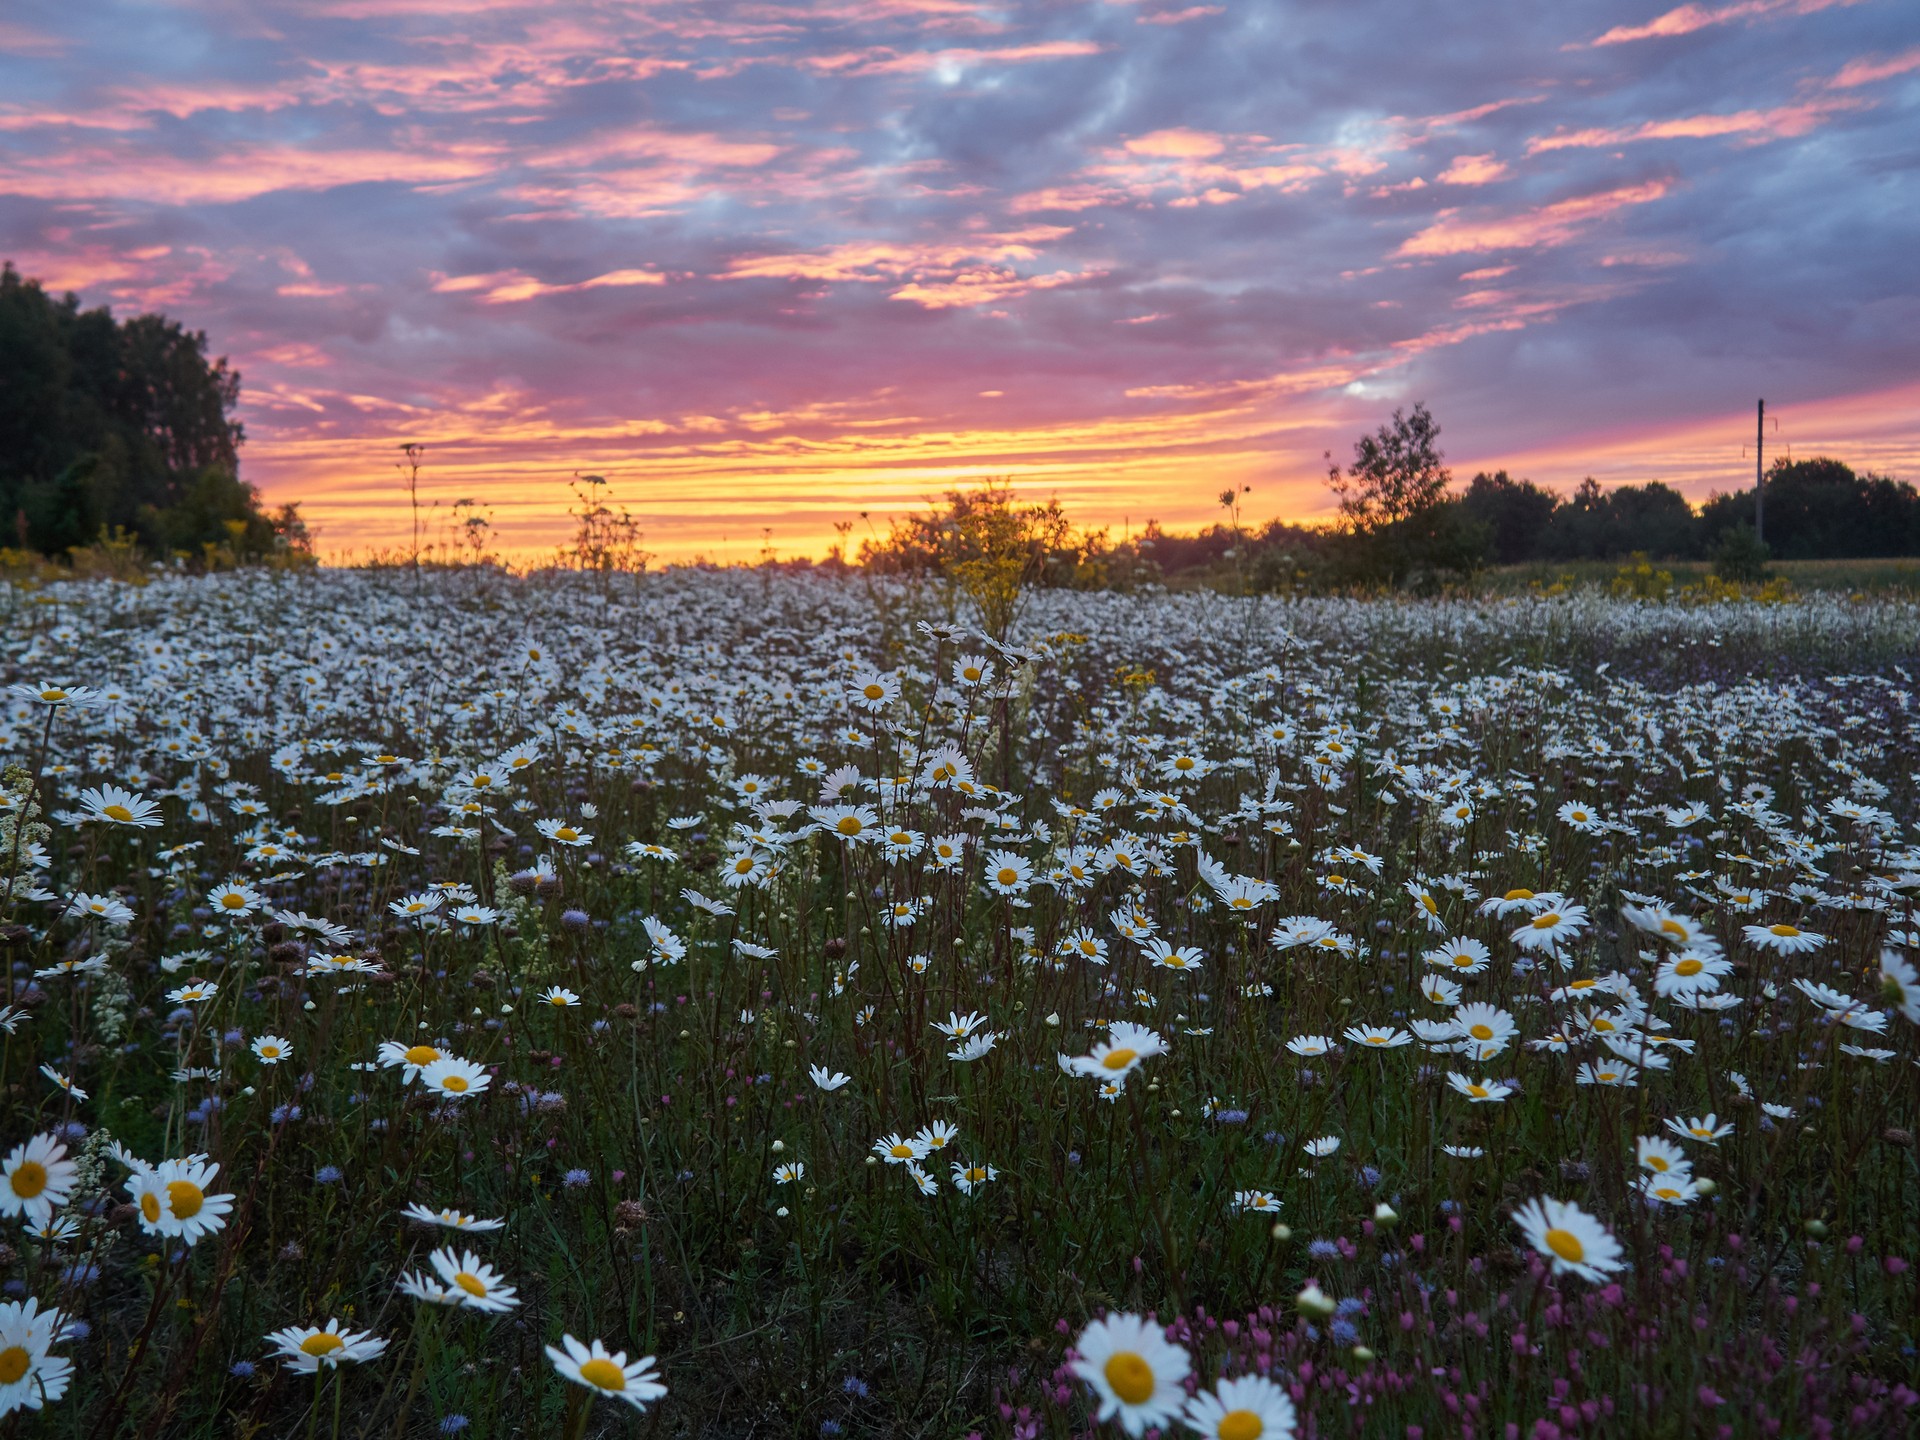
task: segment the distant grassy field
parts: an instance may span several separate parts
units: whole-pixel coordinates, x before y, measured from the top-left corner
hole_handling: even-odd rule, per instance
[[[714,569],[529,575],[393,568],[0,584],[0,1122],[0,1437],[188,1440],[1140,1440],[1402,1440],[1839,1440],[1920,1435],[1920,910],[1918,604],[1810,589],[1781,604],[1614,597],[1606,571],[1567,593],[1436,599],[1018,590],[1005,644],[921,578]]]
[[[1772,564],[1770,572],[1796,589],[1883,595],[1920,594],[1920,558],[1885,559],[1786,561]],[[1542,562],[1500,567],[1487,572],[1483,582],[1491,589],[1503,593],[1564,583],[1570,586],[1607,586],[1625,569],[1632,568],[1626,561]],[[1708,561],[1654,561],[1651,568],[1669,573],[1677,586],[1699,585],[1713,572]]]

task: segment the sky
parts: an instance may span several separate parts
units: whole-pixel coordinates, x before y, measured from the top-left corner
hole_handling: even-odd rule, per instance
[[[663,558],[819,554],[847,520],[859,536],[944,489],[998,475],[1116,533],[1211,523],[1230,485],[1250,518],[1325,519],[1324,459],[1415,400],[1431,406],[1456,475],[1503,467],[1557,487],[1664,480],[1696,499],[1751,482],[1756,398],[1769,401],[1769,453],[1825,454],[1920,481],[1920,19],[1911,0],[1556,0],[774,0],[740,4],[657,0],[9,0],[0,11],[0,254],[48,285],[124,311],[158,308],[207,335],[243,374],[244,473],[272,502],[299,500],[330,555],[361,555],[409,542],[409,504],[393,467],[401,443],[423,443],[422,503],[481,502],[507,552],[529,555],[568,537],[571,477],[599,473]]]

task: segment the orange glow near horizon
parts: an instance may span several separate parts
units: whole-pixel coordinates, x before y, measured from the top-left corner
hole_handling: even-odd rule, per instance
[[[270,503],[298,502],[317,531],[323,557],[339,563],[408,548],[412,513],[395,466],[402,434],[427,446],[419,493],[429,542],[445,539],[455,500],[472,497],[491,513],[497,554],[523,563],[551,555],[572,535],[570,482],[578,473],[606,476],[609,501],[634,513],[646,534],[645,548],[664,563],[757,561],[768,544],[780,558],[822,558],[839,539],[835,525],[852,521],[851,545],[953,489],[1005,475],[1026,499],[1059,498],[1077,525],[1123,537],[1153,520],[1169,531],[1190,531],[1222,520],[1218,495],[1229,486],[1251,485],[1242,505],[1246,522],[1330,523],[1335,513],[1320,457],[1324,422],[1301,415],[1282,422],[1243,405],[1146,420],[1001,431],[799,434],[777,428],[757,437],[636,446],[610,433],[567,435],[502,419],[497,427],[441,439],[430,418],[417,429],[284,445],[252,469]],[[1449,449],[1457,489],[1477,471],[1503,469],[1566,493],[1589,475],[1608,486],[1661,480],[1694,501],[1752,485],[1753,416],[1737,412],[1646,429],[1591,433],[1520,451]],[[1863,470],[1902,474],[1920,472],[1920,450],[1909,418],[1920,412],[1920,384],[1877,393],[1810,402],[1770,401],[1768,456],[1836,454]]]

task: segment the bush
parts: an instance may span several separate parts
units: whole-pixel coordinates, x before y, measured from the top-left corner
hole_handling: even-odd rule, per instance
[[[1768,577],[1768,564],[1772,552],[1757,536],[1751,526],[1740,524],[1726,531],[1716,547],[1713,558],[1714,572],[1717,578],[1728,583],[1747,584],[1764,583]]]

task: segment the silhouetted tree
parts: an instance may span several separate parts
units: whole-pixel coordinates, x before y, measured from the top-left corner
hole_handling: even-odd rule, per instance
[[[1476,474],[1459,502],[1468,517],[1483,524],[1489,533],[1491,558],[1499,564],[1514,564],[1536,558],[1541,552],[1545,536],[1560,501],[1557,496],[1530,481],[1512,479],[1504,470],[1491,474],[1483,472]]]
[[[1858,474],[1841,461],[1824,456],[1795,461],[1779,460],[1767,471],[1764,526],[1769,550],[1778,559],[1875,558],[1920,553],[1920,494],[1912,484],[1872,474]],[[1752,524],[1754,510],[1752,490],[1712,496],[1702,509],[1701,522],[1710,549],[1732,527]]]
[[[273,547],[277,529],[238,474],[238,451],[245,433],[233,416],[241,379],[224,358],[208,359],[206,336],[155,313],[117,321],[106,307],[84,310],[74,293],[56,300],[9,265],[0,266],[0,526],[0,539],[54,555],[122,526],[157,552],[216,544],[255,554]]]
[[[1400,585],[1414,579],[1428,584],[1441,574],[1466,574],[1483,564],[1491,540],[1488,527],[1446,496],[1451,479],[1438,444],[1440,428],[1423,402],[1415,404],[1411,414],[1396,409],[1391,421],[1355,443],[1353,461],[1344,471],[1328,452],[1328,484],[1337,497],[1346,526],[1348,578],[1364,583]]]
[[[1416,402],[1410,416],[1397,408],[1390,422],[1354,443],[1354,459],[1344,472],[1328,452],[1328,485],[1338,499],[1341,512],[1355,532],[1372,533],[1430,510],[1444,499],[1451,478],[1437,444],[1440,428],[1423,402]]]

